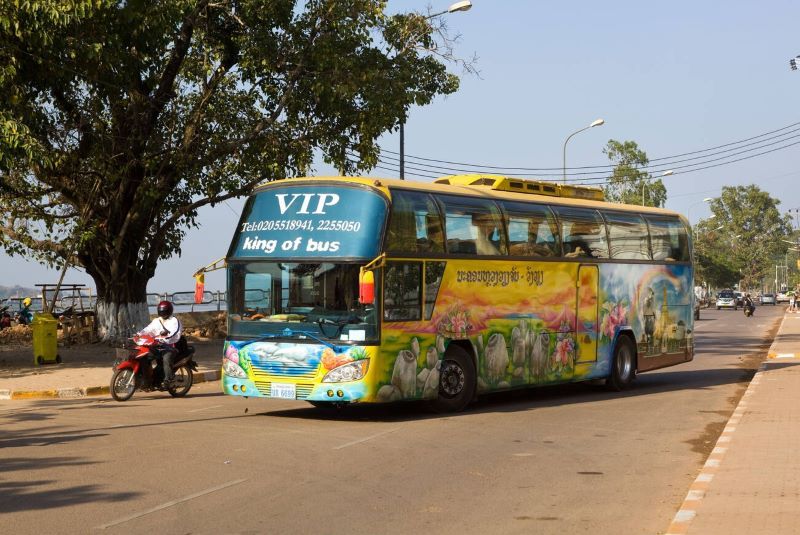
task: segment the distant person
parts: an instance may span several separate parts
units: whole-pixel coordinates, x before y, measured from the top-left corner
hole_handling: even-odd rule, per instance
[[[754,302],[753,302],[749,293],[745,293],[743,299],[743,306],[746,310],[750,310],[751,314],[755,309],[755,307]]]
[[[31,323],[32,319],[32,313],[30,309],[32,302],[31,297],[27,297],[22,300],[22,307],[18,312],[17,317],[18,323],[23,325],[27,325]]]
[[[792,313],[796,312],[797,305],[796,296],[796,292],[792,291],[791,293],[790,291],[789,302],[789,312],[793,312]]]
[[[176,346],[182,335],[182,324],[173,314],[174,308],[172,303],[168,301],[161,301],[157,307],[157,311],[158,317],[153,320],[150,324],[139,332],[139,334],[147,334],[154,337],[160,344],[154,348],[156,356],[161,358],[164,372],[164,386],[167,387],[171,385],[174,379],[172,367],[173,361],[178,352]]]

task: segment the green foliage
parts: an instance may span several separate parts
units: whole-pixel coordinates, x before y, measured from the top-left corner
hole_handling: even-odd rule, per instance
[[[780,202],[755,185],[723,187],[721,196],[712,200],[710,206],[714,217],[698,224],[695,229],[695,253],[700,276],[714,287],[730,287],[740,282],[743,289],[755,290],[760,288],[762,280],[773,270],[776,256],[783,258],[788,244],[783,241],[791,234],[791,218],[787,215],[781,215],[778,209]]]
[[[603,151],[615,165],[612,174],[604,188],[606,199],[611,202],[662,207],[666,201],[667,191],[661,179],[655,179],[644,169],[649,163],[646,153],[633,141],[627,141],[621,142],[611,139]]]
[[[56,264],[74,255],[96,282],[102,298],[117,302],[139,302],[159,260],[178,253],[186,229],[196,225],[197,208],[249,193],[258,182],[307,174],[316,152],[347,174],[369,169],[378,161],[377,137],[397,127],[411,105],[426,105],[436,96],[457,91],[458,78],[446,71],[446,40],[435,20],[416,14],[385,15],[385,1],[368,0],[222,0],[40,1],[0,2],[0,248]]]

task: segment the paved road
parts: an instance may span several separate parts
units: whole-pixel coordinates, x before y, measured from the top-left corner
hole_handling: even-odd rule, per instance
[[[136,394],[130,402],[121,404],[108,400],[0,402],[0,533],[109,531],[175,533],[396,533],[418,531],[442,533],[663,533],[752,374],[782,314],[784,307],[760,307],[753,319],[731,311],[703,310],[697,329],[699,352],[694,362],[639,376],[635,389],[620,395],[592,385],[570,385],[487,397],[466,413],[434,417],[415,404],[386,408],[364,407],[341,411],[317,411],[304,403],[223,397],[214,391],[215,384],[200,384],[186,400]]]

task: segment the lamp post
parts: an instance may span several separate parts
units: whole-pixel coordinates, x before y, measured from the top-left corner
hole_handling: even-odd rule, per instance
[[[645,191],[646,179],[642,181],[642,206],[646,205],[645,204]],[[669,176],[673,174],[673,170],[667,170],[662,173],[661,177]]]
[[[562,179],[563,183],[566,183],[566,151],[567,141],[575,135],[581,132],[594,127],[604,125],[604,119],[597,119],[589,125],[574,132],[567,137],[563,145],[562,157],[563,169],[563,175]]]
[[[472,8],[472,4],[470,0],[464,0],[453,3],[446,10],[423,17],[427,20],[446,14],[460,12],[466,12]],[[400,147],[399,148],[399,171],[400,179],[404,181],[404,120],[401,120],[399,128]]]
[[[695,202],[691,204],[690,204],[687,210],[687,218],[689,222],[691,226],[691,221],[690,216],[692,207],[698,204],[703,203],[708,203],[712,201],[713,199],[709,197],[707,197],[699,201]]]

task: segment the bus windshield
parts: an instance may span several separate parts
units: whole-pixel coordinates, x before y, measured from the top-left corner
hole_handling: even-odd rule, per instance
[[[306,337],[357,343],[378,339],[377,319],[373,305],[363,305],[358,303],[358,286],[359,264],[319,262],[297,263],[254,261],[231,264],[228,273],[228,336],[301,338]]]

